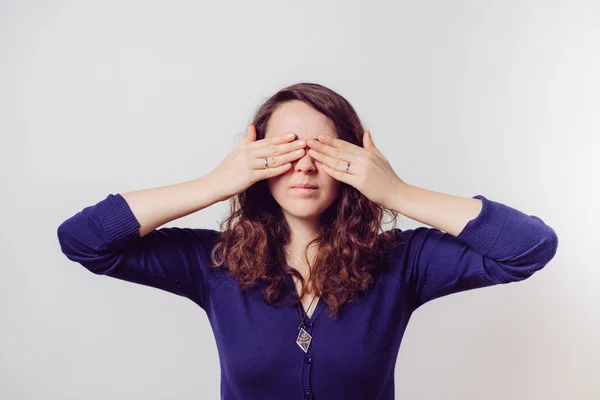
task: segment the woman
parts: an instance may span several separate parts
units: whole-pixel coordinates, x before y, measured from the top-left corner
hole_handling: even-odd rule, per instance
[[[221,394],[223,399],[392,399],[394,395],[394,370],[402,336],[412,313],[427,301],[461,291],[523,280],[546,265],[556,253],[558,241],[555,231],[538,218],[480,196],[465,198],[429,191],[406,183],[396,175],[346,99],[329,89],[316,84],[300,83],[281,90],[261,105],[242,143],[210,174],[195,180],[169,186],[109,196],[63,222],[57,232],[63,254],[95,273],[154,287],[189,298],[205,310],[215,336],[221,364]],[[158,227],[168,222],[232,197],[230,216],[221,224],[221,230]],[[399,213],[433,227],[381,232],[383,213],[391,213],[394,222]]]

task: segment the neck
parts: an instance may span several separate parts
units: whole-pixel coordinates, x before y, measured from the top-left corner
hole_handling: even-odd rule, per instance
[[[309,268],[306,264],[305,257],[306,250],[308,243],[318,236],[318,220],[312,219],[306,219],[289,216],[288,215],[287,220],[291,235],[289,244],[286,246],[286,250],[295,258],[291,262],[297,269],[302,268]],[[309,259],[312,264],[313,258],[313,248],[309,253]],[[302,265],[295,265],[300,261]]]

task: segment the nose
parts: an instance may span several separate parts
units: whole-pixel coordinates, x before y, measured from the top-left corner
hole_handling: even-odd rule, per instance
[[[316,170],[316,166],[315,161],[308,153],[308,147],[305,147],[305,155],[297,160],[295,162],[295,170],[299,172],[306,172],[311,173]]]

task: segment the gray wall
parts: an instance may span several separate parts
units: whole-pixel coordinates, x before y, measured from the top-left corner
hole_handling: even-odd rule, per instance
[[[336,1],[168,2],[145,1],[5,1],[0,2],[0,149],[3,217],[0,298],[0,399],[218,399],[220,372],[215,342],[205,313],[189,300],[155,289],[92,274],[60,253],[55,230],[62,221],[107,195],[190,180],[211,172],[238,142],[259,103],[284,85],[313,80],[342,93],[354,106],[400,178],[416,186],[461,196],[482,195],[541,218],[560,235],[559,252],[546,268],[525,282],[456,294],[428,303],[413,315],[400,350],[396,371],[396,395],[402,399],[599,399],[600,337],[598,241],[598,194],[600,106],[600,3],[593,1]],[[215,228],[229,206],[224,202],[166,225]],[[404,216],[400,226],[408,229],[419,225]]]

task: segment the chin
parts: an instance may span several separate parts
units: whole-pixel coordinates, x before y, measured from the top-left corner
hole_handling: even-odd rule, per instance
[[[324,200],[316,198],[312,199],[284,198],[279,204],[286,213],[297,218],[308,219],[312,219],[317,218],[334,202],[334,198]]]
[[[299,203],[295,198],[280,204],[280,205],[287,213],[296,217],[303,218],[313,218],[318,216],[324,209],[323,204],[313,201],[313,204],[309,204],[305,201]]]
[[[297,209],[291,208],[286,208],[285,211],[288,214],[296,218],[305,219],[312,219],[317,218],[320,216],[321,212],[320,210]]]
[[[316,193],[299,193],[289,188],[273,187],[271,189],[271,193],[274,199],[282,209],[284,213],[297,218],[308,219],[314,219],[319,217],[335,200],[339,192],[321,186]]]

